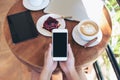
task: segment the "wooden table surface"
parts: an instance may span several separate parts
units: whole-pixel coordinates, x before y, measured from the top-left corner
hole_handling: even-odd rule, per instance
[[[30,67],[31,67],[35,70],[39,72],[41,69],[44,63],[43,64],[44,58],[44,54],[48,47],[49,43],[51,43],[51,38],[49,37],[44,36],[40,34],[39,35],[37,38],[31,39],[20,43],[14,44],[12,41],[12,40],[8,23],[7,18],[5,19],[4,28],[4,32],[6,40],[9,46],[9,47],[15,56],[21,61]],[[69,38],[68,40],[72,47],[73,53],[74,53],[75,61],[76,68],[77,68],[81,67],[86,66],[92,63],[99,57],[106,46],[108,42],[111,35],[112,29],[111,24],[111,20],[108,12],[106,8],[104,6],[103,9],[102,13],[99,17],[99,25],[101,29],[103,34],[102,41],[97,45],[93,47],[87,48],[85,48],[79,45],[73,40],[72,35],[72,31],[74,27],[74,26],[78,24],[78,22],[65,20],[66,24],[66,28],[68,29]],[[21,12],[28,10],[24,8],[22,4],[22,0],[20,0],[9,10],[8,15],[9,15]],[[40,17],[44,15],[43,10],[39,10],[41,11],[36,11],[32,12],[31,10],[31,14],[35,24]]]

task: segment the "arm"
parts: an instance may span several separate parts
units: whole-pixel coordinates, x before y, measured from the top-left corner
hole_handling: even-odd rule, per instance
[[[43,69],[40,75],[40,79],[38,80],[50,80],[52,73],[47,69],[43,68]]]
[[[73,69],[71,69],[66,72],[65,73],[67,80],[87,80],[87,79],[82,69],[78,70],[80,71],[78,73],[75,68]]]
[[[56,68],[57,66],[57,62],[53,61],[51,54],[51,50],[52,48],[51,44],[49,44],[49,48],[47,52],[46,50],[44,61],[44,64],[42,72],[41,72],[39,80],[50,80],[52,73]]]
[[[76,70],[74,69],[70,69],[72,70],[69,70],[66,72],[65,73],[67,80],[80,80],[79,76]]]

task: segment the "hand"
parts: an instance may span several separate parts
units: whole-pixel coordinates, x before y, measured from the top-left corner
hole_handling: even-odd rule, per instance
[[[51,54],[51,51],[52,47],[50,43],[49,46],[49,47],[45,54],[44,60],[44,64],[43,69],[41,72],[39,79],[40,80],[50,80],[52,73],[56,68],[57,66],[57,62],[53,61]]]
[[[60,61],[60,66],[63,71],[63,72],[67,73],[68,72],[72,69],[75,69],[75,63],[73,54],[70,44],[68,44],[68,57],[67,61],[61,62]]]
[[[75,68],[75,62],[72,50],[70,44],[68,46],[68,57],[67,61],[61,62],[60,61],[60,66],[64,73],[65,73],[66,77],[67,80],[80,80],[80,78]],[[82,78],[81,80],[83,80]]]
[[[55,70],[57,66],[57,62],[53,61],[51,54],[52,50],[52,46],[53,45],[49,44],[49,47],[45,54],[44,62],[44,66],[43,69],[46,69],[51,73]]]

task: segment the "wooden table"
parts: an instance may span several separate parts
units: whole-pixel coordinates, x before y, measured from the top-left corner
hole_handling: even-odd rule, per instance
[[[44,36],[40,34],[39,35],[37,38],[28,40],[17,44],[13,44],[10,32],[8,22],[6,17],[5,21],[4,26],[4,33],[7,43],[9,46],[9,47],[15,56],[21,61],[33,69],[39,72],[42,68],[44,59],[44,54],[48,47],[49,43],[51,43],[51,38],[49,37]],[[79,67],[87,66],[88,65],[92,63],[99,57],[106,46],[108,42],[111,35],[111,31],[112,29],[111,25],[111,21],[110,17],[106,8],[104,6],[102,14],[100,16],[99,25],[102,31],[103,35],[102,41],[96,46],[88,48],[85,48],[79,45],[73,40],[72,35],[72,31],[74,27],[74,26],[78,24],[78,22],[72,21],[67,21],[66,19],[66,28],[68,29],[69,33],[69,43],[71,44],[73,52],[74,52],[75,62],[76,68],[79,69]],[[26,11],[22,4],[22,0],[19,0],[9,11],[7,15],[9,15],[17,13],[24,11]],[[42,11],[31,12],[32,17],[34,21],[35,24],[39,18],[44,15],[43,11],[41,10]]]

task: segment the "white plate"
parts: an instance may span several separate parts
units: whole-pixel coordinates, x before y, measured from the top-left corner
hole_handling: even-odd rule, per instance
[[[78,25],[76,25],[73,30],[72,32],[72,36],[75,42],[82,46],[83,46],[88,42],[86,41],[85,41],[82,39],[80,37],[77,29]],[[100,43],[102,39],[102,34],[101,29],[98,35],[98,37],[96,41],[87,47],[92,47]]]
[[[39,18],[36,25],[37,27],[38,32],[45,36],[50,36],[48,37],[52,36],[52,33],[51,32],[46,30],[46,29],[43,28],[43,24],[47,19],[49,16],[54,17],[52,18],[56,18],[60,17],[60,15],[52,14],[47,14]],[[64,19],[57,19],[57,21],[58,21],[60,25],[59,28],[60,28],[64,29],[65,27],[65,23]]]
[[[30,5],[32,4],[28,1],[30,0],[23,0],[23,6],[28,9],[34,11],[40,10],[48,6],[49,2],[49,0],[43,0],[43,1],[40,6],[36,6]]]

